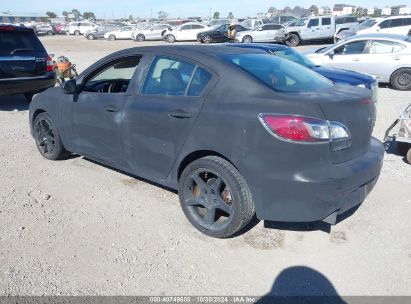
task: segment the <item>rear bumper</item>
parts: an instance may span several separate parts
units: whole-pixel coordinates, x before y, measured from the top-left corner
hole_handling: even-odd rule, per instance
[[[304,171],[291,174],[289,178],[280,179],[268,173],[267,176],[262,175],[260,180],[251,182],[251,191],[256,205],[257,217],[262,220],[294,222],[308,222],[322,220],[335,213],[340,214],[362,203],[377,181],[381,170],[384,154],[384,149],[382,143],[373,138],[366,153],[355,159],[339,164],[328,164],[309,168]]]
[[[7,79],[0,79],[0,95],[7,95],[29,93],[34,92],[38,92],[54,86],[56,82],[56,76],[54,72],[47,72],[44,76],[34,77],[26,77]]]

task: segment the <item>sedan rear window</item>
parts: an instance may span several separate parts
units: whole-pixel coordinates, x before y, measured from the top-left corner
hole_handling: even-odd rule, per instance
[[[33,33],[26,31],[0,31],[0,55],[20,55],[35,52],[45,52],[44,48],[38,39]]]
[[[224,55],[223,58],[227,61],[237,66],[258,79],[276,91],[290,92],[309,91],[314,91],[328,89],[334,86],[332,82],[319,74],[299,64],[267,54],[238,54],[234,55]]]

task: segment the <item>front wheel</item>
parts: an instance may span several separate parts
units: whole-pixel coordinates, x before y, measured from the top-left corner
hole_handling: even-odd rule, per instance
[[[80,35],[80,31],[78,30],[77,29],[74,33],[74,35],[79,36]]]
[[[109,35],[109,40],[112,41],[116,40],[116,36],[114,35]]]
[[[94,40],[94,36],[92,34],[88,34],[90,35],[87,35],[87,39],[90,40]]]
[[[236,168],[230,163],[224,159],[214,156],[207,156],[191,163],[184,169],[179,182],[179,192],[180,202],[183,210],[190,223],[200,231],[205,234],[213,237],[222,238],[232,237],[251,222],[255,214],[255,208],[252,200],[251,193],[244,179]]]
[[[37,115],[34,121],[33,126],[33,133],[36,141],[36,145],[41,155],[47,159],[52,160],[57,160],[62,158],[66,155],[67,151],[65,150],[58,131],[51,118],[50,115],[45,112]]]
[[[392,74],[391,79],[391,84],[394,89],[399,90],[410,90],[411,88],[411,68],[400,68]]]
[[[290,47],[297,47],[300,43],[300,37],[296,34],[290,34],[286,41],[286,45]]]
[[[210,36],[209,35],[205,35],[201,40],[203,43],[208,44],[212,42],[212,40]]]
[[[140,34],[136,36],[136,41],[141,42],[143,42],[145,40],[145,36],[141,34]]]
[[[245,36],[242,40],[243,43],[252,43],[253,41],[252,37],[247,35],[248,36]]]

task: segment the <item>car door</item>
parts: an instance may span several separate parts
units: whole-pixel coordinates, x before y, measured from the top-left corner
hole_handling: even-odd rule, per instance
[[[323,65],[338,68],[357,71],[361,72],[363,68],[363,64],[362,64],[368,55],[365,52],[368,40],[357,40],[355,41],[349,41],[331,50],[324,54]]]
[[[330,38],[334,36],[335,30],[336,29],[332,27],[332,22],[331,17],[322,17],[321,20],[321,26],[320,35],[322,39]]]
[[[228,29],[229,25],[227,24],[223,25],[222,25],[219,27],[214,31],[213,30],[212,38],[214,42],[226,42],[228,38]]]
[[[272,41],[274,40],[275,33],[273,25],[269,24],[267,25],[263,25],[259,34],[257,34],[258,40],[259,41],[263,42]]]
[[[75,152],[105,161],[106,163],[118,165],[122,163],[122,138],[121,133],[122,109],[127,99],[131,97],[129,87],[135,71],[142,57],[137,55],[118,58],[107,63],[86,75],[79,85],[81,91],[73,96],[73,100],[67,108],[62,113],[67,126],[66,130],[71,144],[69,145],[75,147]]]
[[[120,31],[117,37],[117,38],[122,39],[128,39],[130,38],[131,40],[131,35],[134,29],[133,27],[123,27]]]
[[[139,91],[135,96],[126,103],[124,110],[124,157],[126,164],[136,175],[156,180],[166,179],[175,161],[177,156],[193,126],[203,103],[204,95],[212,85],[215,76],[205,68],[182,58],[159,55],[154,57]]]
[[[309,20],[309,21],[306,28],[305,27],[303,39],[309,40],[312,39],[317,39],[321,38],[319,18],[313,18]]]
[[[190,40],[190,34],[192,29],[192,25],[191,24],[188,24],[181,26],[179,30],[176,31],[176,36],[177,40],[183,41]]]
[[[371,40],[366,50],[366,55],[361,62],[361,70],[366,73],[375,76],[379,82],[389,82],[391,74],[395,71],[403,58],[405,58],[404,54],[398,53],[406,47],[398,42],[383,40]]]
[[[191,29],[190,34],[189,40],[197,40],[197,35],[201,32],[206,30],[206,27],[200,24],[193,24]]]

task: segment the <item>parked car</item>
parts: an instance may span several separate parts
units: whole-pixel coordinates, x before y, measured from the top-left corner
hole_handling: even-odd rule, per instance
[[[132,34],[131,38],[135,41],[137,41],[141,42],[147,40],[161,40],[163,37],[163,32],[172,27],[168,24],[156,24],[154,25],[153,25],[149,28],[141,30],[142,29],[135,30]]]
[[[11,26],[0,26],[0,95],[24,94],[27,100],[30,101],[33,95],[43,90],[54,86],[56,81],[56,76],[54,72],[54,65],[52,60],[39,40],[36,36],[33,29]]]
[[[367,88],[367,89],[371,90],[374,102],[377,102],[377,98],[378,84],[375,78],[371,76],[356,72],[347,70],[339,69],[316,65],[308,58],[294,49],[284,45],[272,44],[253,44],[255,43],[248,44],[230,43],[229,46],[234,47],[250,48],[263,50],[270,54],[289,60],[302,65],[322,75],[337,84],[343,84]]]
[[[307,18],[301,26],[297,27],[293,27],[286,31],[285,35],[277,40],[284,42],[289,46],[295,47],[299,45],[302,41],[325,40],[329,40],[333,39],[336,34],[343,30],[350,29],[350,28],[359,24],[356,17],[348,16],[318,16]]]
[[[201,32],[197,35],[197,41],[199,41],[202,43],[223,42],[227,42],[228,38],[228,28],[231,24],[223,24],[225,25],[216,26],[207,31]],[[236,32],[238,33],[249,30],[238,24],[236,26]]]
[[[208,22],[207,23],[206,25],[211,28],[217,26],[221,25],[228,24],[231,22],[229,19],[213,19]]]
[[[133,33],[136,29],[134,26],[126,26],[107,32],[104,34],[104,38],[109,40],[112,41],[119,39],[132,39],[131,37]]]
[[[275,37],[278,36],[278,31],[284,30],[284,26],[277,24],[264,24],[256,29],[252,30],[237,32],[236,36],[236,40],[239,42],[247,43],[258,42],[272,42],[276,41]]]
[[[381,33],[386,34],[411,35],[411,15],[406,16],[394,16],[386,18],[377,22],[370,27],[359,30],[357,33],[358,34]]]
[[[60,24],[55,24],[53,25],[55,33],[58,34],[66,34],[65,31],[65,29],[67,25],[62,23],[58,23]]]
[[[101,25],[94,29],[85,33],[84,32],[84,37],[88,39],[89,40],[102,39],[107,32],[116,31],[114,30],[120,29],[120,26],[116,24],[104,24],[106,25]]]
[[[364,35],[358,35],[351,37],[346,40],[328,47],[319,49],[315,53],[306,55],[316,64],[320,65],[351,70],[375,76],[378,82],[383,83],[389,83],[397,90],[411,90],[411,37],[391,34],[366,34]]]
[[[357,25],[350,28],[351,29],[342,30],[334,35],[334,43],[344,40],[352,36],[356,35],[359,31],[364,30],[370,28],[374,25],[383,20],[385,19],[383,18],[370,18],[372,19],[368,19],[361,23]]]
[[[252,19],[247,19],[240,22],[240,25],[251,30],[253,30],[257,28],[262,26],[262,25],[271,23],[269,19],[264,19],[250,18]]]
[[[78,35],[83,34],[94,29],[98,27],[98,25],[90,22],[81,21],[83,22],[73,22],[69,23],[68,28],[66,34],[69,35]]]
[[[51,25],[47,24],[38,24],[40,25],[36,25],[34,29],[36,35],[48,35],[50,36],[55,34],[55,30],[54,29]]]
[[[198,23],[190,22],[188,22],[176,28],[169,28],[164,31],[163,32],[163,39],[170,43],[172,43],[176,41],[193,41],[197,40],[197,36],[199,33],[207,30],[210,29],[208,26]]]
[[[375,105],[371,100],[371,91],[358,87],[340,86],[299,64],[268,54],[263,50],[216,45],[180,45],[176,46],[156,46],[127,49],[105,57],[84,71],[78,78],[35,96],[29,110],[30,128],[40,154],[50,160],[60,159],[69,151],[178,191],[182,208],[189,221],[202,232],[213,237],[230,237],[237,233],[253,219],[255,212],[258,219],[293,222],[322,220],[335,225],[338,215],[360,204],[376,183],[380,172],[384,154],[383,144],[371,137],[375,121]]]
[[[271,19],[271,23],[277,24],[281,24],[285,25],[286,23],[290,23],[298,21],[296,20],[298,19],[293,16],[289,16],[281,15],[282,16],[278,15],[280,16],[273,16]]]

